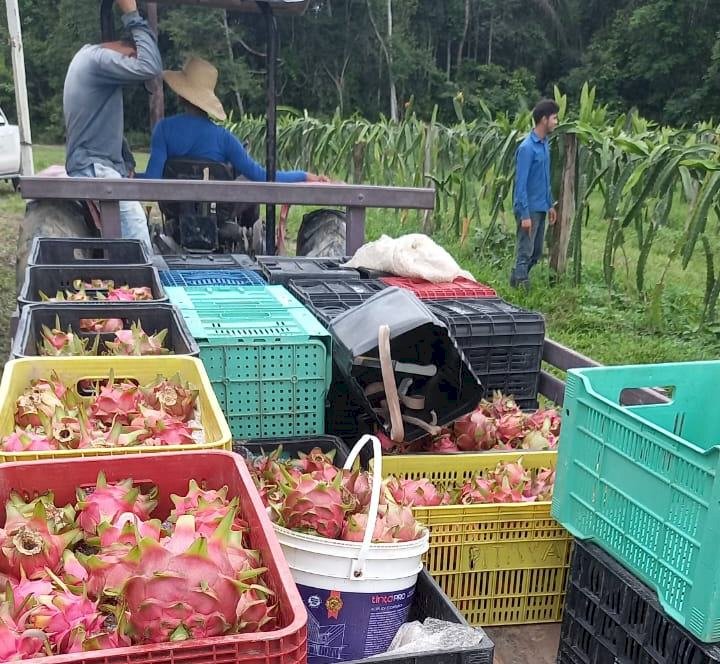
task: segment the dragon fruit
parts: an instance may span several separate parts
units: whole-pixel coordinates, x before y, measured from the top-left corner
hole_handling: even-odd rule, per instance
[[[285,495],[285,500],[279,508],[280,523],[287,528],[332,539],[338,538],[341,534],[346,513],[350,506],[343,502],[342,476],[339,472],[332,483],[316,479],[307,473],[297,479],[287,476],[288,483],[278,485]]]
[[[193,433],[200,430],[199,426],[186,422],[181,419],[174,417],[163,411],[153,410],[144,406],[140,405],[140,413],[129,423],[132,429],[140,432],[137,440],[145,446],[187,445],[197,443]]]
[[[447,431],[439,437],[435,438],[428,449],[429,452],[440,454],[459,452],[460,450],[458,446]]]
[[[115,521],[119,515],[129,512],[135,514],[144,520],[149,518],[150,514],[157,505],[157,490],[154,486],[148,494],[142,494],[138,487],[134,487],[132,479],[123,480],[113,484],[108,484],[104,472],[98,474],[96,485],[92,491],[77,488],[77,498],[78,524],[86,534],[91,535],[95,534],[100,523],[106,522],[115,526]]]
[[[506,445],[513,447],[512,443],[520,438],[522,438],[525,418],[523,414],[519,412],[511,412],[503,415],[496,421],[496,426],[497,436],[499,440]]]
[[[111,279],[104,279],[94,278],[89,281],[85,281],[82,279],[74,279],[72,285],[73,289],[77,291],[82,290],[106,290],[114,288],[115,282]]]
[[[179,375],[175,375],[172,379],[159,378],[155,383],[142,388],[142,394],[146,403],[150,408],[164,412],[171,416],[185,420],[192,419],[194,415],[199,391],[190,387],[188,384],[184,384]]]
[[[223,634],[236,625],[240,631],[256,631],[270,627],[274,622],[274,607],[268,605],[272,591],[258,583],[265,568],[234,569],[227,551],[232,545],[232,525],[235,515],[231,509],[211,537],[207,538],[195,532],[195,518],[191,515],[179,516],[173,535],[158,542],[150,538],[144,538],[128,553],[128,560],[137,567],[122,585],[119,591],[126,610],[128,632],[135,643],[153,643],[202,638]]]
[[[80,337],[72,332],[71,326],[65,331],[61,329],[58,316],[57,316],[55,326],[53,329],[43,325],[41,331],[41,341],[38,345],[38,353],[42,356],[76,356],[97,355],[99,339],[96,337],[93,345],[88,349],[89,339]]]
[[[89,416],[99,421],[105,425],[110,426],[117,421],[124,425],[129,425],[131,420],[138,414],[140,392],[138,386],[133,383],[127,382],[116,384],[112,376],[105,384],[100,386],[100,389],[89,409]]]
[[[15,595],[11,587],[5,589],[5,595],[0,604],[0,661],[5,662],[15,661],[52,654],[47,635],[41,630],[29,628],[24,624],[21,613],[27,601],[27,594],[22,601]]]
[[[462,417],[455,422],[453,426],[454,433],[456,437],[456,444],[459,449],[465,451],[474,451],[491,449],[496,443],[496,430],[494,421],[484,413],[480,408],[471,413]]]
[[[301,469],[303,473],[311,473],[314,471],[323,471],[327,466],[334,467],[334,458],[337,451],[333,450],[326,454],[318,447],[314,447],[308,454],[301,452],[298,453],[298,459],[290,464]]]
[[[57,291],[55,296],[51,297],[39,290],[39,294],[41,301],[55,302],[70,301],[88,301],[91,299],[84,289],[82,289],[76,292],[66,291],[67,292]]]
[[[117,318],[101,319],[80,319],[80,329],[85,332],[106,333],[113,333],[124,329],[124,323],[122,319]]]
[[[5,452],[18,452],[49,451],[59,449],[59,444],[53,439],[44,434],[34,433],[31,429],[25,430],[16,427],[16,431],[4,437],[0,445]]]
[[[476,476],[463,483],[459,489],[457,499],[462,504],[503,503],[510,503],[544,501],[551,500],[555,474],[552,469],[528,470],[523,466],[522,458],[514,462],[499,462],[495,468],[484,476]]]
[[[445,505],[450,503],[450,495],[446,492],[440,492],[432,482],[424,478],[415,480],[409,479],[400,479],[395,477],[391,477],[385,480],[385,487],[397,504],[409,507],[421,507]]]
[[[362,542],[368,525],[368,513],[357,513],[349,516],[343,526],[340,538],[345,541],[356,542]],[[379,513],[373,531],[372,542],[377,543],[390,543],[394,542],[391,530],[387,525],[384,518]]]
[[[115,288],[110,287],[106,298],[99,293],[98,294],[98,299],[106,299],[109,301],[142,301],[153,300],[153,295],[150,287],[130,287],[126,285]]]
[[[6,503],[6,521],[4,529],[0,529],[0,545],[3,555],[0,559],[0,570],[18,576],[22,573],[31,579],[42,578],[46,568],[56,572],[60,567],[64,550],[79,539],[80,533],[77,529],[67,530],[59,534],[52,533],[48,524],[50,520],[43,502],[36,502],[32,515],[27,519],[11,502]]]
[[[153,335],[148,335],[142,328],[139,322],[131,325],[131,330],[120,330],[115,332],[116,341],[113,342],[109,341],[105,342],[109,354],[114,355],[129,355],[134,356],[166,354],[170,352],[163,344],[168,332],[167,328]]]
[[[15,424],[24,429],[28,427],[41,428],[44,424],[43,420],[50,420],[57,410],[64,407],[63,400],[66,396],[67,389],[54,374],[50,380],[40,379],[34,380],[26,391],[16,399],[15,410]]]
[[[72,505],[67,505],[58,508],[55,504],[55,498],[53,492],[48,492],[37,497],[27,502],[17,491],[11,491],[9,498],[8,503],[16,513],[25,519],[31,519],[38,502],[43,505],[50,530],[54,534],[59,534],[71,530],[74,526],[76,516],[76,512]]]

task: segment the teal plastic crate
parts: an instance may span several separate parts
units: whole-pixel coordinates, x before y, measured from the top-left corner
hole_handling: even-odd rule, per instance
[[[717,406],[717,387],[720,382],[720,361],[580,369],[568,371],[552,515],[578,539],[593,540],[657,592],[664,610],[703,642],[720,642],[720,432],[720,410]],[[620,405],[623,393],[635,388],[668,388],[669,402],[635,406]]]
[[[258,438],[323,434],[325,427],[325,404],[332,373],[331,337],[309,311],[281,286],[203,287],[169,288],[169,297],[179,308],[200,348],[200,355],[232,432],[234,438]]]

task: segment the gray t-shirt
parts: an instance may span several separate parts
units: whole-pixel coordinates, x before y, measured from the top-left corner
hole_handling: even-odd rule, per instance
[[[127,171],[123,157],[123,134],[124,126],[122,86],[151,80],[162,73],[162,63],[155,37],[145,20],[135,11],[122,16],[123,26],[131,32],[136,45],[137,57],[128,57],[100,45],[85,45],[75,55],[70,65],[65,79],[63,100],[66,134],[66,169],[69,174],[86,168],[96,162],[111,167],[126,176]]]

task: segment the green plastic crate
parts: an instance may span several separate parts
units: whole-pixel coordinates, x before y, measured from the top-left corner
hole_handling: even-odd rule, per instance
[[[169,288],[171,301],[178,306],[200,348],[200,355],[232,432],[234,438],[258,438],[323,434],[325,427],[325,403],[332,373],[331,336],[309,312],[281,286],[251,286],[247,287],[205,287]]]
[[[715,390],[720,382],[720,361],[580,369],[568,371],[552,515],[576,537],[594,541],[655,590],[667,614],[704,642],[720,641],[720,435],[720,411]],[[635,388],[669,388],[670,402],[637,406],[620,406],[622,392]]]

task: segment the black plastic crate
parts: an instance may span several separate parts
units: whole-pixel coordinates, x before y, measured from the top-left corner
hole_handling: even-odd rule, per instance
[[[249,270],[260,272],[260,267],[256,261],[248,255],[240,254],[204,254],[200,255],[188,254],[180,254],[176,255],[167,255],[163,256],[165,262],[168,270],[232,270],[236,269]]]
[[[386,285],[378,280],[363,280],[302,279],[289,281],[289,290],[314,313],[320,320],[326,324],[330,323],[336,316],[345,311],[364,302],[378,292],[386,288]]]
[[[246,458],[250,455],[257,456],[264,453],[269,453],[282,446],[283,452],[291,458],[295,458],[301,452],[306,454],[318,446],[326,454],[334,450],[335,455],[333,460],[336,466],[341,467],[348,457],[350,450],[340,438],[330,435],[318,435],[303,437],[286,437],[243,440],[235,440],[232,444],[232,450]]]
[[[142,242],[135,239],[68,238],[44,237],[38,237],[33,240],[27,264],[32,265],[146,265],[151,264],[151,258]]]
[[[131,287],[151,287],[154,302],[167,302],[168,298],[160,281],[158,272],[153,266],[75,265],[55,266],[35,265],[26,267],[25,280],[18,298],[18,303],[21,310],[26,304],[41,302],[40,291],[49,297],[54,297],[58,291],[73,291],[73,281],[79,279],[88,282],[94,279],[113,279],[116,286],[127,285]],[[122,307],[130,303],[113,301],[103,303],[112,306]],[[55,306],[63,306],[67,303],[59,302]],[[89,295],[95,291],[88,290]]]
[[[446,651],[435,651],[410,655],[389,653],[346,663],[347,664],[370,664],[376,662],[400,664],[492,664],[494,655],[494,644],[481,628],[474,628],[483,633],[483,638],[479,646]],[[439,586],[432,578],[424,567],[418,578],[408,621],[424,621],[427,617],[468,626],[468,624]]]
[[[470,362],[484,388],[483,396],[489,397],[495,389],[523,401],[536,399],[541,366],[546,322],[541,314],[519,308],[498,298],[473,298],[452,300],[423,300],[427,307],[447,325],[456,342]]]
[[[366,413],[362,405],[354,400],[348,385],[334,366],[334,375],[328,392],[325,419],[325,427],[327,432],[340,438],[351,448],[362,435],[371,433],[375,430],[376,424],[375,419]],[[361,451],[361,459],[365,464],[372,454],[369,447]]]
[[[720,646],[700,642],[665,613],[654,592],[602,550],[591,543],[576,540],[571,565],[558,656],[558,664],[708,664],[720,662]]]
[[[262,275],[254,271],[241,269],[227,270],[183,270],[160,271],[160,280],[164,286],[180,287],[197,286],[264,286],[265,282]]]
[[[13,358],[38,356],[37,344],[41,339],[42,325],[52,328],[59,319],[60,328],[66,331],[70,326],[75,334],[90,339],[92,344],[96,336],[100,336],[99,349],[104,348],[104,341],[114,341],[115,334],[101,334],[81,331],[80,324],[81,319],[119,318],[123,320],[125,329],[129,329],[130,325],[139,321],[147,334],[155,334],[164,329],[169,330],[163,344],[175,354],[184,355],[199,356],[199,347],[191,335],[178,309],[173,304],[152,302],[138,303],[125,303],[121,310],[114,304],[88,302],[84,303],[71,302],[58,306],[54,303],[30,304],[22,309],[17,332],[12,343],[11,354]]]
[[[262,272],[269,284],[287,286],[290,280],[305,279],[361,279],[358,271],[351,268],[345,268],[339,267],[343,259],[316,257],[297,257],[259,256],[257,260]]]

